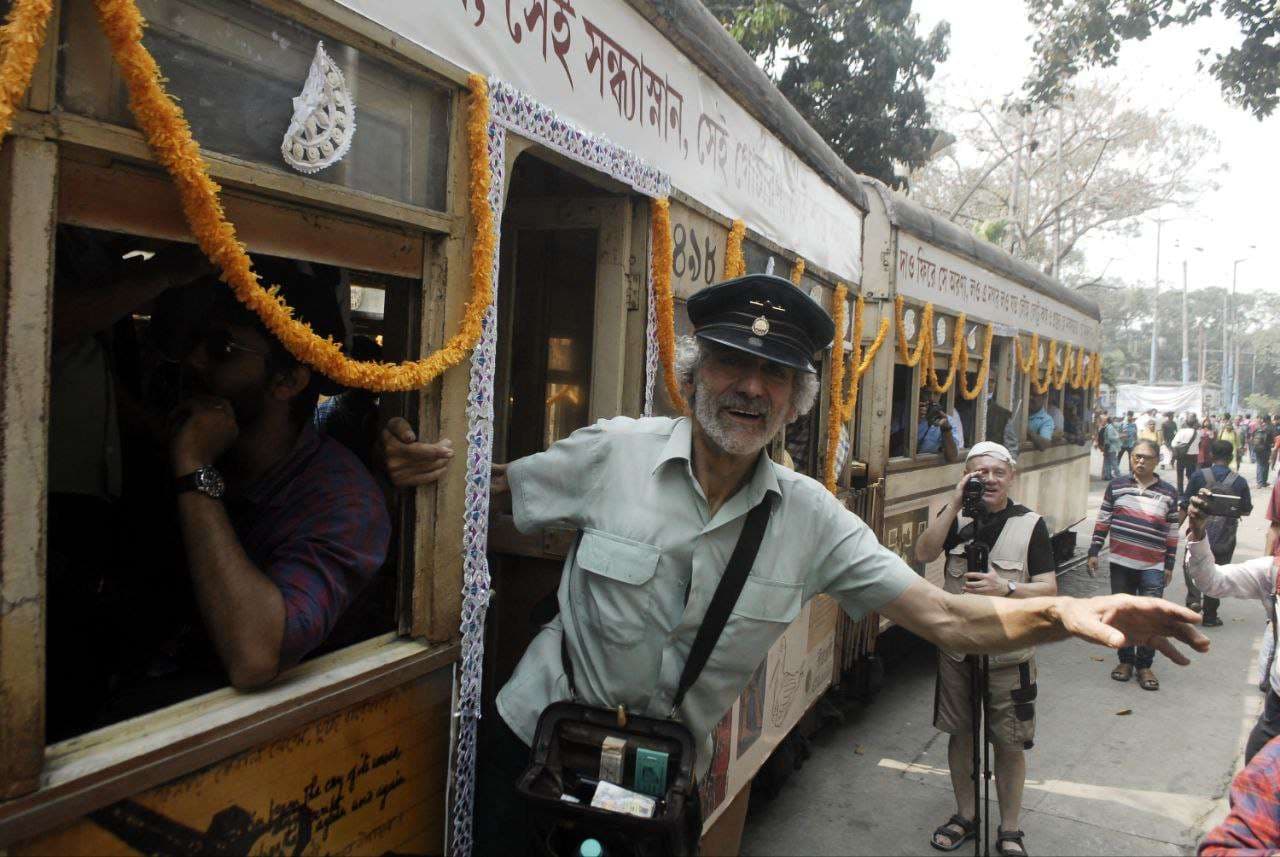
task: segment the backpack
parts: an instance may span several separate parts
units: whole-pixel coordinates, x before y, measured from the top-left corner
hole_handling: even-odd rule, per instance
[[[1187,454],[1191,443],[1195,436],[1196,430],[1189,427],[1182,427],[1176,434],[1171,445],[1171,448],[1175,457],[1181,457]]]
[[[1217,563],[1229,562],[1236,546],[1239,518],[1222,516],[1208,516],[1206,524],[1206,536]],[[1232,487],[1238,475],[1228,470],[1227,481],[1219,481],[1214,475],[1211,467],[1200,470],[1206,486],[1213,492],[1235,494]]]

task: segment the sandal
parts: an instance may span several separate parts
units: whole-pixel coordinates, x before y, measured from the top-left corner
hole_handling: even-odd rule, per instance
[[[957,850],[976,836],[976,823],[955,814],[944,824],[936,828],[930,841],[931,846],[936,850],[948,852]],[[945,837],[951,842],[948,846],[941,845],[938,841],[938,837]]]
[[[996,847],[997,853],[1003,857],[1028,857],[1028,853],[1023,844],[1025,834],[1022,830],[1014,831],[1005,831],[998,827]],[[1010,849],[1005,843],[1012,843],[1016,846],[1017,850]]]
[[[1143,690],[1152,691],[1158,691],[1160,686],[1158,680],[1150,668],[1145,669],[1139,669],[1137,672],[1139,685]]]
[[[1110,674],[1112,679],[1121,682],[1128,682],[1132,677],[1134,669],[1133,665],[1129,663],[1120,663]]]

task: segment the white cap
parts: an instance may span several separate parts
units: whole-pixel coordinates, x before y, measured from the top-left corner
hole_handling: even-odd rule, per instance
[[[965,461],[966,463],[971,459],[981,456],[989,456],[1003,461],[1011,465],[1015,465],[1015,459],[1006,447],[998,443],[987,441],[983,441],[974,445],[967,454]]]

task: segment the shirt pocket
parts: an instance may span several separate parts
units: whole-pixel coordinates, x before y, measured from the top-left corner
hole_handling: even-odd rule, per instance
[[[993,559],[989,561],[991,569],[1002,579],[1020,582],[1024,580],[1025,563],[1021,561],[1009,560],[997,560]]]
[[[766,655],[772,645],[798,616],[803,605],[803,585],[771,581],[751,575],[747,580],[729,618],[721,641],[716,650],[716,660],[722,668],[742,673],[743,679]]]
[[[662,551],[657,547],[586,527],[577,549],[576,564],[584,573],[579,575],[579,604],[586,624],[602,637],[618,645],[637,644],[651,624],[655,597],[652,583]]]

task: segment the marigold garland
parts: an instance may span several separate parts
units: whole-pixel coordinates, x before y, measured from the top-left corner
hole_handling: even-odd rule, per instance
[[[1038,369],[1031,374],[1031,388],[1038,395],[1046,394],[1051,384],[1056,369],[1057,347],[1057,340],[1049,340],[1047,351],[1047,364],[1043,379],[1038,377]]]
[[[252,263],[221,206],[218,186],[212,179],[181,108],[165,91],[159,66],[142,43],[143,19],[133,0],[94,0],[99,19],[129,92],[129,106],[153,154],[173,179],[187,223],[203,252],[221,270],[221,276],[241,302],[259,316],[265,326],[293,356],[340,384],[376,391],[405,391],[422,387],[465,359],[480,337],[484,317],[492,301],[492,263],[496,242],[495,217],[488,200],[491,180],[487,142],[489,115],[487,84],[481,75],[470,76],[471,102],[467,122],[468,153],[471,163],[469,190],[473,232],[471,255],[471,294],[457,332],[438,351],[418,361],[396,364],[355,361],[345,357],[338,342],[318,337],[309,326],[293,318],[293,310],[280,298],[277,286],[264,290],[252,268]],[[7,53],[0,98],[8,99],[19,80]],[[38,31],[8,34],[33,39]]]
[[[909,350],[905,329],[904,315],[905,303],[903,295],[896,295],[895,300],[895,313],[897,345],[900,357],[903,363],[910,368],[915,367],[926,353],[932,351],[932,329],[933,307],[931,303],[927,303],[921,312],[919,331],[917,342],[913,350]]]
[[[673,255],[673,243],[670,221],[669,199],[663,197],[651,201],[651,217],[653,268],[657,337],[666,390],[671,401],[679,412],[688,413],[688,407],[680,389],[679,379],[675,376],[674,311],[674,299],[671,280]]]
[[[957,389],[962,398],[968,401],[976,399],[985,387],[989,374],[994,328],[993,323],[987,323],[986,328],[981,363],[972,388],[967,385],[967,372],[960,372]],[[968,354],[967,347],[967,340],[962,338],[962,365],[967,365]]]
[[[827,414],[827,441],[823,475],[823,482],[828,491],[835,493],[837,476],[836,459],[842,422],[842,414],[843,380],[845,369],[843,350],[843,339],[846,316],[847,288],[843,283],[838,283],[835,291],[832,315],[836,333],[835,340],[832,347],[832,356],[829,393],[830,401]]]
[[[1020,335],[1015,334],[1015,361],[1018,369],[1022,374],[1033,375],[1038,371],[1039,359],[1039,333],[1033,333],[1030,338],[1029,353],[1025,359]]]
[[[727,279],[745,276],[746,268],[742,247],[745,234],[745,222],[740,219],[734,219],[729,233],[726,246],[725,263],[725,275]]]
[[[1072,353],[1072,348],[1069,344],[1065,344],[1063,354],[1063,363],[1059,374],[1054,380],[1053,385],[1055,390],[1063,390],[1071,376],[1076,358]],[[1083,350],[1076,348],[1077,352]]]
[[[793,284],[798,287],[801,285],[806,266],[803,258],[797,258],[791,270],[790,279]]]
[[[842,402],[841,415],[843,423],[848,423],[853,417],[859,393],[861,377],[868,371],[886,336],[889,328],[889,320],[886,316],[881,318],[877,335],[864,354],[861,344],[865,303],[863,296],[859,295],[855,307],[855,315],[853,345],[849,371],[851,378],[848,392]]]
[[[953,326],[952,347],[945,381],[938,381],[936,375],[936,356],[931,348],[926,360],[923,378],[926,388],[935,393],[945,394],[954,382],[963,358],[963,331],[966,320],[966,314],[960,313]]]
[[[7,135],[18,105],[29,85],[44,40],[53,5],[52,0],[17,0],[11,8],[5,24],[0,30],[0,50],[4,51],[0,64],[0,141]]]

